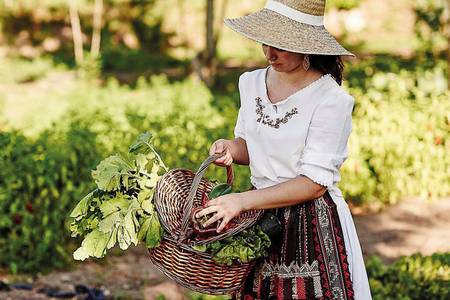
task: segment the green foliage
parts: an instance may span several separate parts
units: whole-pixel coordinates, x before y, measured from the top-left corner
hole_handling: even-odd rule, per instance
[[[372,257],[366,264],[368,274],[372,293],[374,300],[388,300],[392,299],[413,300],[433,299],[438,300],[449,299],[450,295],[449,283],[450,277],[450,253],[437,253],[430,256],[424,256],[417,254],[399,259],[389,266],[384,265],[378,257]]]
[[[367,81],[365,90],[353,86],[350,92],[357,99],[353,116],[353,132],[349,142],[350,154],[342,169],[342,188],[352,202],[371,204],[391,204],[406,196],[420,196],[424,198],[431,198],[448,195],[450,191],[450,180],[446,171],[450,168],[450,158],[447,153],[450,146],[449,133],[450,120],[448,114],[450,107],[450,95],[446,88],[446,79],[441,69],[416,72],[401,71],[397,73],[376,73]]]
[[[64,70],[60,65],[56,67],[50,59],[46,58],[41,58],[30,61],[25,59],[16,58],[12,58],[8,59],[0,58],[0,63],[2,67],[0,69],[0,80],[3,84],[10,83],[22,83],[31,82],[45,77],[50,70]]]
[[[219,241],[206,244],[193,246],[194,249],[201,252],[206,252],[212,254],[215,262],[230,265],[236,263],[247,263],[253,260],[267,255],[267,251],[271,244],[270,238],[266,233],[262,231],[260,226],[256,225],[248,229],[242,231],[232,236]]]
[[[175,59],[165,54],[150,52],[146,52],[139,50],[128,49],[124,47],[112,47],[104,50],[101,57],[102,65],[102,70],[107,72],[110,71],[128,72],[133,71],[140,72],[153,71],[151,72],[162,71],[166,68],[174,68],[187,66],[189,62],[183,62]]]
[[[187,294],[190,300],[227,300],[231,299],[231,297],[226,295],[218,295],[218,296],[202,294],[197,292],[191,291],[190,290]]]
[[[73,238],[79,235],[84,237],[81,247],[76,250],[73,255],[76,260],[84,260],[89,257],[95,257],[100,258],[105,256],[107,250],[118,244],[121,250],[126,250],[132,244],[136,245],[142,240],[149,248],[158,247],[164,232],[151,200],[156,185],[160,177],[158,172],[164,164],[157,153],[151,145],[151,133],[139,134],[137,141],[132,144],[128,153],[114,155],[102,160],[94,171],[92,171],[92,176],[95,181],[97,188],[82,199],[73,210],[70,216],[71,221],[70,228]]]
[[[446,45],[446,38],[450,33],[446,33],[446,25],[450,16],[450,11],[449,2],[445,0],[421,0],[417,1],[414,1],[414,11],[416,16],[416,20],[414,29],[419,42],[419,47],[418,51],[424,55],[418,55],[419,63],[428,65],[432,65],[436,62],[434,58],[439,57],[440,53],[450,46],[450,45]]]
[[[100,153],[104,151],[96,142],[95,134],[80,123],[73,121],[65,131],[54,128],[44,132],[36,139],[31,140],[16,132],[0,132],[0,204],[0,267],[8,267],[13,271],[25,272],[42,270],[49,268],[61,267],[68,259],[67,239],[65,217],[72,207],[75,200],[80,197],[93,187],[89,181],[90,170],[94,167]]]
[[[328,0],[326,6],[327,4],[327,8],[331,7],[344,10],[349,10],[358,7],[358,5],[363,1],[359,0]]]
[[[247,263],[257,258],[267,256],[267,250],[271,244],[270,240],[267,234],[263,232],[259,226],[255,226],[242,231],[238,234],[220,241],[215,242],[207,245],[208,250],[211,250],[214,254],[214,260],[219,263],[230,265],[237,262],[242,263]]]
[[[223,195],[231,193],[232,187],[226,183],[220,183],[213,187],[213,188],[208,195],[209,200],[210,199],[213,199]]]

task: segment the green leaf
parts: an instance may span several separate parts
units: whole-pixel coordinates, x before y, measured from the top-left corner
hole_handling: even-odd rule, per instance
[[[102,194],[101,199],[97,198],[93,198],[89,203],[89,211],[92,212],[98,209],[98,208],[101,204],[105,198],[104,194],[103,196]]]
[[[78,237],[76,236],[81,235],[85,232],[81,230],[80,229],[78,225],[78,222],[74,222],[76,221],[72,222],[69,226],[69,228],[71,232],[71,237]]]
[[[160,165],[156,162],[154,162],[154,163],[151,170],[151,174],[155,177],[159,177],[158,172],[160,169]]]
[[[152,135],[149,131],[144,133],[140,134],[137,139],[129,148],[129,153],[134,153],[132,154],[140,153],[145,154],[147,155],[147,159],[152,160],[156,158],[158,163],[160,163],[165,170],[166,171],[168,171],[168,168],[166,167],[158,153],[155,151],[151,144]]]
[[[119,245],[120,249],[125,250],[131,245],[131,237],[129,233],[123,224],[120,224],[118,228],[118,233],[117,238]]]
[[[140,227],[140,229],[138,233],[138,237],[139,241],[145,241],[146,236],[148,229],[149,229],[151,220],[149,218],[145,218],[145,219]]]
[[[76,218],[80,216],[86,215],[88,211],[89,204],[94,197],[94,195],[93,197],[94,191],[92,191],[92,192],[85,196],[76,206],[72,211],[69,217]]]
[[[121,183],[126,190],[128,190],[130,187],[130,181],[132,181],[133,177],[129,177],[131,176],[127,174],[122,174],[121,177]]]
[[[212,253],[215,253],[220,250],[223,246],[221,242],[220,241],[216,241],[210,244],[208,244],[208,246],[211,250]]]
[[[107,249],[114,247],[117,241],[118,226],[115,226],[110,235],[109,240],[107,244]]]
[[[139,224],[136,218],[135,213],[136,215],[136,210],[134,209],[129,209],[123,221],[123,226],[128,233],[128,235],[130,239],[130,243],[132,243],[135,245],[139,244],[138,243],[138,239],[136,231],[137,231],[135,225],[136,223]]]
[[[136,165],[138,172],[145,172],[148,170],[146,169],[148,162],[149,162],[147,158],[144,154],[138,153],[135,158],[136,164]]]
[[[140,188],[148,190],[151,190],[152,188],[153,182],[150,177],[144,176],[146,177],[143,176],[138,179],[137,180],[139,184]]]
[[[106,248],[109,238],[110,234],[106,233],[103,233],[98,230],[93,230],[91,233],[87,234],[85,238],[82,243],[81,247],[74,252],[73,256],[75,260],[84,260],[89,257],[95,257],[100,258],[104,256],[106,252]]]
[[[251,251],[249,248],[245,247],[239,247],[239,256],[240,262],[245,263],[247,263],[249,261],[250,255],[249,255]]]
[[[161,240],[163,235],[163,230],[158,218],[155,213],[149,217],[150,221],[149,228],[146,235],[146,243],[149,248],[153,248],[159,246]]]
[[[141,203],[147,202],[151,202],[151,199],[154,193],[154,190],[152,189],[146,188],[142,188],[138,195],[138,202]]]
[[[142,202],[141,206],[144,211],[151,215],[156,214],[156,212],[154,206],[150,200],[146,200]]]
[[[123,218],[119,210],[115,212],[111,213],[105,218],[99,222],[98,227],[99,230],[104,233],[108,233],[114,230],[117,226],[117,224],[121,224],[123,220]]]
[[[118,211],[122,211],[125,212],[128,208],[130,204],[129,200],[125,198],[125,195],[117,192],[115,198],[110,199],[107,201],[103,202],[100,206],[100,210],[105,218],[107,216],[113,213]]]
[[[136,140],[129,148],[129,152],[132,153],[140,153],[145,154],[152,150],[151,149],[148,145],[150,144],[152,138],[152,134],[149,132],[145,132],[140,134]]]
[[[203,245],[193,245],[192,248],[197,251],[201,252],[205,252],[207,251],[207,247],[204,243]]]
[[[90,218],[85,219],[86,222],[85,223],[86,229],[89,231],[96,228],[98,226],[99,222],[99,220],[97,216],[96,215],[92,215],[88,217]]]
[[[151,188],[157,187],[156,186],[160,178],[159,176],[152,176],[149,182],[148,181],[148,185],[146,185],[146,187]]]
[[[121,177],[127,173],[133,170],[133,166],[129,160],[121,155],[113,155],[101,161],[96,170],[92,171],[92,175],[99,189],[106,191],[112,191],[120,189]]]
[[[209,199],[213,199],[226,194],[231,193],[231,186],[226,183],[222,183],[215,186],[214,187],[210,192],[208,195]]]

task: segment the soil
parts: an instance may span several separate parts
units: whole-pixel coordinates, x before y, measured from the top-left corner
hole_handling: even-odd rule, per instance
[[[410,255],[417,252],[426,255],[438,252],[450,252],[450,236],[448,233],[450,226],[450,198],[445,198],[437,199],[431,202],[427,202],[421,199],[416,198],[404,201],[381,212],[376,214],[359,215],[354,217],[356,226],[365,257],[376,255],[380,256],[385,263],[389,263],[401,256]]]
[[[43,288],[54,288],[64,291],[74,291],[74,284],[82,284],[92,288],[98,288],[102,290],[107,299],[166,299],[175,300],[188,299],[187,291],[166,278],[150,264],[145,248],[136,247],[128,250],[123,256],[111,256],[107,259],[95,261],[78,262],[73,270],[65,271],[55,271],[49,274],[40,276],[34,280],[28,279],[33,287],[32,291],[13,290],[9,292],[0,292],[0,299],[27,300],[56,299],[37,292]],[[354,217],[355,222],[365,257],[378,254],[387,264],[402,255],[410,255],[417,252],[427,255],[437,252],[450,252],[450,236],[447,231],[450,226],[450,197],[429,202],[419,199],[412,199],[406,200],[379,213],[371,214],[359,214]],[[0,279],[7,282],[18,281],[27,279],[0,274]],[[86,300],[86,295],[70,298]]]

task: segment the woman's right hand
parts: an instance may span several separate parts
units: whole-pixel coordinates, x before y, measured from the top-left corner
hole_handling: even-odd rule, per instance
[[[229,166],[232,164],[233,160],[231,153],[230,147],[230,143],[231,141],[223,139],[219,139],[214,142],[211,146],[209,150],[209,155],[212,155],[217,153],[221,153],[225,152],[225,155],[215,160],[214,163],[215,164],[219,166]]]

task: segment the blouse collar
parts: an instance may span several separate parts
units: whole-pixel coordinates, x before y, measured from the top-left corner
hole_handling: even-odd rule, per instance
[[[306,92],[320,85],[318,84],[323,81],[327,78],[331,77],[331,74],[328,73],[323,75],[317,79],[306,86],[298,90],[284,99],[276,103],[272,103],[269,98],[268,94],[267,83],[267,76],[270,65],[263,70],[262,75],[262,89],[264,101],[271,105],[275,105],[277,106],[282,105],[287,102],[291,99]]]

